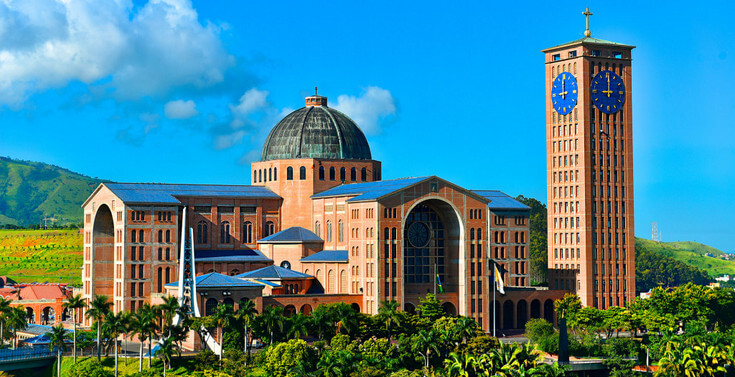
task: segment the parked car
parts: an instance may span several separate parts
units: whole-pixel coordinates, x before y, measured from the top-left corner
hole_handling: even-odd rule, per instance
[[[263,348],[264,346],[264,345],[259,339],[255,339],[254,341],[253,339],[251,346],[256,349]]]

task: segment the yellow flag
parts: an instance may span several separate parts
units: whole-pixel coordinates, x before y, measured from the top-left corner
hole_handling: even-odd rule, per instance
[[[501,293],[501,294],[505,294],[504,287],[504,283],[502,279],[502,277],[497,267],[497,265],[494,265],[495,282],[497,291]]]

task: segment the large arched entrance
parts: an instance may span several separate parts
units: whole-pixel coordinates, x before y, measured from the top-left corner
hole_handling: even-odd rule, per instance
[[[552,300],[551,299],[547,299],[544,303],[544,311],[543,315],[546,320],[551,323],[554,323],[554,305]]]
[[[521,329],[525,328],[525,325],[527,321],[528,315],[528,306],[525,300],[521,299],[517,304],[517,314],[516,327]]]
[[[94,274],[92,278],[93,294],[98,295],[105,295],[111,298],[113,297],[114,245],[114,226],[112,213],[107,205],[102,204],[99,207],[95,216],[93,228],[93,261]]]
[[[512,301],[508,300],[503,303],[503,329],[513,329],[514,310],[514,306]]]
[[[403,262],[404,302],[417,302],[428,293],[445,294],[444,300],[451,300],[453,308],[463,308],[462,303],[457,301],[457,297],[464,297],[462,276],[460,272],[460,264],[462,229],[460,221],[455,209],[448,203],[438,199],[428,199],[417,204],[413,207],[405,218],[403,226]]]
[[[531,303],[530,310],[530,316],[532,319],[536,319],[541,317],[541,304],[539,300],[538,299],[534,299]]]

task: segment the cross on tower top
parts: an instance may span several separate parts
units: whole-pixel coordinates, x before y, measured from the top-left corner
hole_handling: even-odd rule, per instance
[[[582,14],[586,16],[586,29],[584,33],[585,37],[589,37],[591,36],[591,32],[589,28],[589,17],[593,15],[593,13],[589,11],[589,9],[587,6],[586,9]]]

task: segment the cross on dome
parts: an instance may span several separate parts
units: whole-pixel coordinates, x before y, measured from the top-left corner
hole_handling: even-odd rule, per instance
[[[591,36],[591,32],[589,28],[589,17],[593,15],[593,13],[589,11],[589,9],[587,6],[586,9],[582,14],[585,15],[586,19],[586,29],[584,33],[585,37],[589,37]]]

